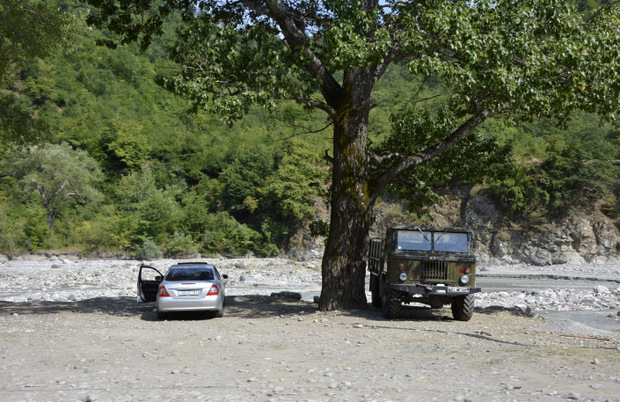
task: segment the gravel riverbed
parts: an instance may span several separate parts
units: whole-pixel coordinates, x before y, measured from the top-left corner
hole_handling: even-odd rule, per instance
[[[504,401],[549,400],[620,401],[620,332],[597,329],[566,319],[543,320],[543,314],[564,311],[604,313],[620,307],[620,287],[596,286],[586,290],[546,289],[529,292],[498,292],[477,294],[475,316],[468,322],[453,321],[449,309],[433,310],[420,306],[407,306],[398,320],[385,320],[377,310],[318,312],[312,297],[320,291],[319,262],[295,262],[283,259],[211,259],[221,272],[229,275],[225,317],[213,318],[184,313],[166,321],[157,321],[153,304],[136,304],[136,279],[139,262],[120,260],[84,260],[76,258],[41,257],[0,261],[0,367],[5,378],[0,387],[0,400],[64,400],[88,401],[179,400],[395,401],[408,400]],[[526,266],[488,267],[479,276],[547,275],[604,278],[612,282],[620,277],[619,265],[565,266],[534,268]],[[301,293],[302,301],[271,296],[282,291]],[[148,263],[164,272],[173,260],[159,260]]]

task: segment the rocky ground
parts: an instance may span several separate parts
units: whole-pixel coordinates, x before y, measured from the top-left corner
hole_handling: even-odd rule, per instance
[[[67,400],[71,401],[196,400],[376,401],[427,400],[514,401],[561,400],[620,401],[620,332],[594,329],[568,320],[545,321],[539,313],[568,310],[606,311],[620,306],[620,289],[599,286],[588,290],[484,293],[476,298],[476,313],[470,322],[453,321],[448,309],[432,310],[419,306],[408,306],[398,320],[385,320],[377,310],[318,312],[311,298],[321,288],[317,262],[297,263],[285,260],[214,260],[221,272],[230,276],[225,317],[214,318],[193,314],[179,315],[168,321],[157,321],[153,304],[136,304],[135,287],[138,263],[134,261],[93,261],[51,258],[0,261],[0,366],[5,380],[0,385],[0,400]],[[565,266],[548,268],[549,275],[593,275],[614,278],[620,273],[617,266]],[[281,291],[300,292],[302,301],[270,296]],[[529,275],[530,266],[510,266],[511,275]],[[505,268],[495,267],[480,274],[507,275]],[[161,260],[151,264],[164,272],[171,261]]]

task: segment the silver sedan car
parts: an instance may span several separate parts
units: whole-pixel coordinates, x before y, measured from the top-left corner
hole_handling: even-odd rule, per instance
[[[189,263],[181,263],[172,266],[164,276],[155,268],[144,265],[140,266],[137,288],[137,302],[157,302],[157,313],[158,319],[165,319],[168,313],[188,311],[213,311],[217,317],[222,317],[224,312],[225,283],[229,276],[220,274],[214,265],[201,262],[193,262]]]

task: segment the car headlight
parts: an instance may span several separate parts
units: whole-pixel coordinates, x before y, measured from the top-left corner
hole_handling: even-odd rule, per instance
[[[405,281],[407,278],[407,273],[405,272],[401,272],[399,276],[399,278],[401,281]]]
[[[463,285],[467,284],[469,281],[469,276],[467,275],[462,275],[460,278],[460,283]]]

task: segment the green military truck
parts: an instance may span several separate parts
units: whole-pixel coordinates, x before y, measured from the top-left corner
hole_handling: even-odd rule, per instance
[[[371,239],[369,253],[370,288],[373,306],[381,308],[384,316],[388,318],[398,317],[403,303],[416,302],[426,304],[433,308],[441,308],[449,303],[455,320],[466,321],[471,319],[474,307],[474,294],[482,290],[475,286],[475,273],[476,259],[473,253],[473,240],[472,233],[462,229],[431,226],[416,226],[402,225],[388,228],[384,239]]]

